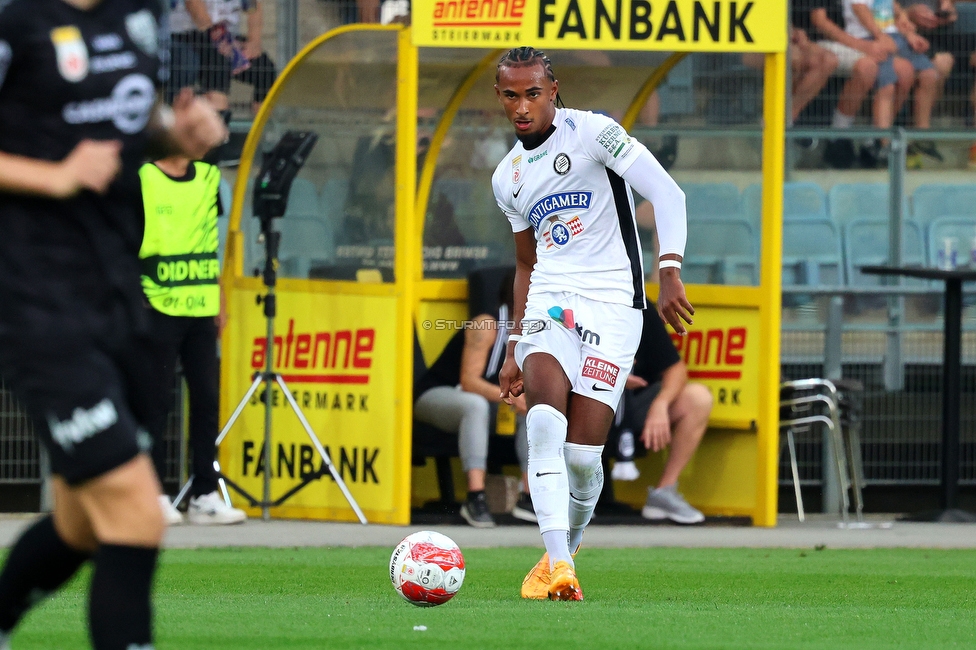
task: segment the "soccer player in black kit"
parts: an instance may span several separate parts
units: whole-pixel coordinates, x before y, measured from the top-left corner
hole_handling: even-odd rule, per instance
[[[144,311],[138,256],[143,227],[138,202],[138,169],[151,144],[153,155],[177,150],[197,159],[227,136],[215,111],[189,92],[181,93],[170,110],[155,105],[156,87],[164,72],[158,53],[166,51],[164,6],[169,0],[0,0],[0,372],[27,410],[52,459],[55,511],[26,530],[10,551],[0,577],[0,650],[7,650],[12,629],[39,597],[57,590],[86,560],[93,562],[89,612],[90,636],[95,650],[147,650],[152,648],[151,584],[164,527],[158,499],[160,487],[145,447],[149,441],[139,424],[147,418],[146,384],[154,370],[147,362]]]

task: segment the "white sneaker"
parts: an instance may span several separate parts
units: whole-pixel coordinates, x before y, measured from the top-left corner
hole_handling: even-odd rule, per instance
[[[160,494],[159,499],[160,506],[162,510],[166,524],[170,526],[184,524],[184,519],[182,513],[173,505],[168,496]],[[0,650],[3,650],[1,645]]]
[[[611,471],[611,479],[619,481],[634,481],[639,478],[640,473],[636,465],[633,461],[615,461]]]
[[[190,498],[187,513],[189,523],[201,525],[222,525],[243,523],[247,517],[245,511],[227,505],[218,491],[215,491],[204,495]]]

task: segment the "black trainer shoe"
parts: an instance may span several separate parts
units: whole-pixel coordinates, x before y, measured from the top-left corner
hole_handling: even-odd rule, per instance
[[[496,526],[495,522],[489,512],[486,498],[484,492],[479,492],[472,495],[470,495],[460,509],[460,514],[467,522],[470,525],[477,528],[491,528]]]
[[[517,519],[528,522],[537,523],[538,521],[531,498],[528,493],[520,493],[517,501],[511,514]]]
[[[854,144],[850,139],[842,138],[843,139],[828,140],[825,147],[824,159],[828,166],[835,169],[847,169],[853,166],[856,156]]]

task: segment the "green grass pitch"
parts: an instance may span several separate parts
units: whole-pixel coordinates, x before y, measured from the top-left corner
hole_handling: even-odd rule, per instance
[[[576,559],[586,600],[581,603],[527,602],[517,596],[521,578],[540,556],[537,549],[467,549],[467,578],[457,597],[443,606],[424,609],[411,606],[394,593],[387,576],[390,548],[327,548],[319,549],[233,549],[164,551],[156,586],[157,650],[353,648],[526,648],[830,648],[976,648],[976,551],[961,550],[609,549],[584,549]],[[83,611],[88,578],[84,572],[62,593],[33,611],[13,639],[13,650],[87,648]]]

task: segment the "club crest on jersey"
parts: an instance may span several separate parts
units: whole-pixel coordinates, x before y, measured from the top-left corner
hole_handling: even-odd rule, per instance
[[[547,195],[535,203],[529,211],[528,222],[538,231],[543,221],[549,217],[565,211],[584,211],[589,209],[592,197],[592,191],[567,191]]]
[[[565,175],[571,170],[571,161],[567,154],[563,153],[559,153],[554,160],[553,166],[556,173],[560,175]]]
[[[144,52],[148,55],[152,56],[157,53],[158,45],[158,37],[156,21],[152,13],[147,9],[143,9],[126,17],[125,22],[127,32],[132,41]]]
[[[543,238],[547,245],[545,249],[556,248],[561,248],[570,242],[573,237],[583,231],[582,221],[575,215],[569,222],[565,223],[554,217],[551,224],[550,228],[543,234]]]
[[[50,33],[51,40],[55,48],[59,73],[67,82],[76,83],[81,81],[87,77],[89,70],[89,59],[87,47],[79,29],[74,26],[66,26],[53,29]]]

